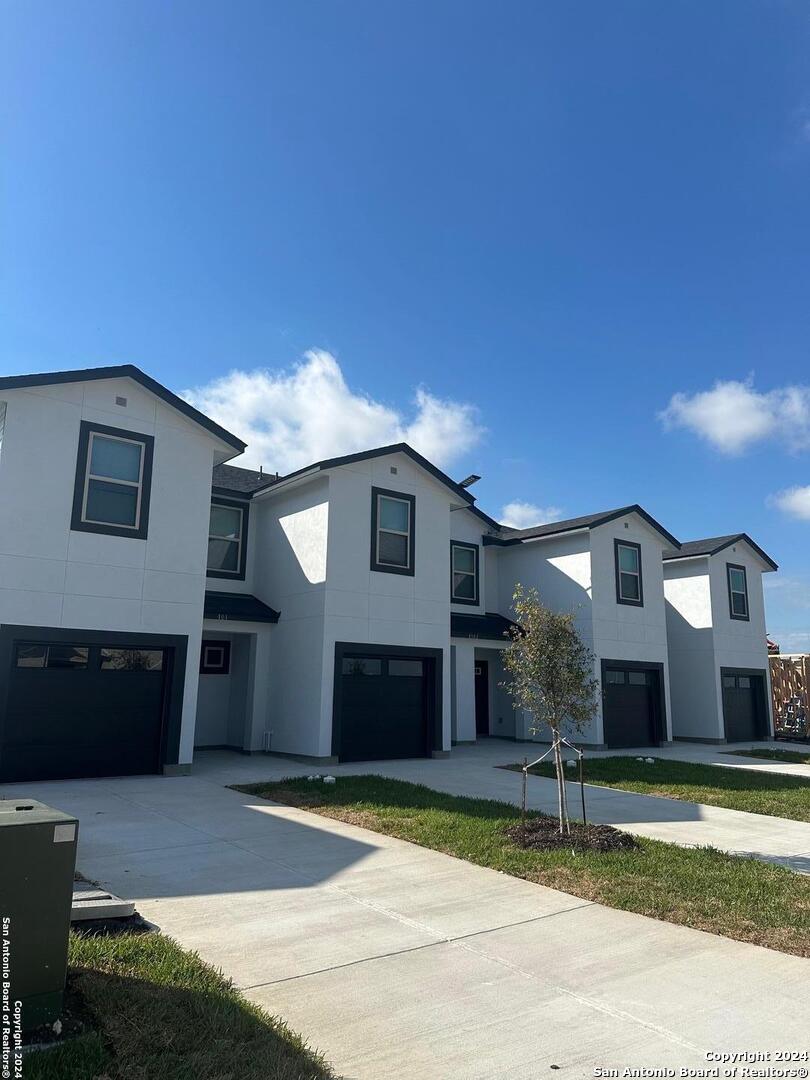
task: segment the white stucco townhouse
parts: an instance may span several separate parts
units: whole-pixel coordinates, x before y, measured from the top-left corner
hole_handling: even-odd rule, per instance
[[[547,603],[575,614],[602,687],[600,709],[582,740],[596,746],[656,745],[677,736],[714,738],[719,729],[717,694],[697,719],[674,681],[694,679],[687,662],[695,650],[673,651],[664,579],[684,548],[639,505],[519,531],[506,528],[479,510],[471,493],[404,443],[319,462],[283,477],[227,464],[245,445],[135,367],[122,367],[0,378],[0,781],[188,770],[196,747],[270,752],[321,761],[444,755],[456,744],[488,736],[528,738],[531,718],[515,711],[502,686],[501,660],[515,582],[537,586]],[[720,678],[743,663],[738,629],[732,652],[718,626],[712,647]],[[747,601],[751,652],[744,667],[755,668],[754,638],[766,639],[760,593]],[[739,554],[752,585],[766,555],[754,547]]]
[[[664,585],[672,691],[673,723],[676,737],[697,741],[720,742],[771,738],[773,733],[769,666],[766,641],[762,574],[777,570],[777,564],[746,534],[740,533],[688,542],[664,553]]]

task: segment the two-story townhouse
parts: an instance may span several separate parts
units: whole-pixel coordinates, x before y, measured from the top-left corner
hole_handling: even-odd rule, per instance
[[[271,752],[321,761],[440,755],[485,735],[527,739],[532,718],[514,710],[505,689],[502,662],[515,583],[537,587],[546,604],[572,614],[593,656],[602,694],[593,724],[579,739],[594,746],[655,745],[675,737],[711,738],[761,730],[742,721],[750,679],[760,696],[750,707],[760,717],[766,679],[764,618],[758,573],[776,566],[746,537],[725,537],[722,551],[683,546],[638,505],[522,530],[506,528],[479,510],[470,492],[404,443],[318,462],[283,477],[227,464],[245,445],[134,367],[122,367],[0,379],[0,780],[186,770],[197,746]],[[678,608],[676,580],[702,575],[712,613],[728,588],[732,626],[711,617],[711,680],[705,655],[685,643],[683,620],[698,629],[692,600]],[[704,683],[708,704],[694,710],[695,687]]]
[[[483,539],[487,550],[498,550],[498,612],[509,612],[515,583],[536,588],[544,602],[556,610],[573,614],[580,636],[594,655],[594,675],[602,689],[590,729],[576,734],[584,745],[616,747],[657,745],[671,740],[670,687],[661,553],[678,541],[638,504],[522,530],[502,530]],[[521,739],[531,738],[532,717],[520,711],[515,718],[513,731],[504,732]],[[499,734],[506,702],[498,701],[489,733]]]
[[[192,757],[206,573],[206,541],[212,466],[242,452],[245,444],[135,367],[126,366],[0,378],[0,781],[170,771],[187,766]]]
[[[683,543],[679,548],[664,552],[664,589],[666,600],[668,649],[672,683],[673,737],[708,743],[770,738],[773,734],[769,667],[765,626],[762,574],[777,570],[777,564],[746,534],[740,533]]]
[[[240,580],[235,571],[239,556],[210,583],[205,607],[212,614],[216,591],[226,589],[216,622],[206,620],[202,654],[223,657],[223,645],[233,650],[252,633],[225,609],[241,596],[245,605],[283,613],[274,628],[266,666],[259,666],[265,703],[257,708],[255,678],[242,679],[225,669],[220,676],[202,667],[197,740],[199,746],[226,745],[325,760],[360,760],[448,753],[451,745],[451,612],[450,608],[451,524],[457,510],[475,516],[479,543],[482,529],[498,525],[475,508],[471,494],[404,443],[319,462],[284,477],[268,477],[225,466],[215,471],[211,532],[225,502],[230,513],[241,501],[250,538],[244,547],[245,570]],[[254,696],[244,725],[234,721],[233,696],[242,704]],[[229,700],[229,724],[224,721],[221,700]]]

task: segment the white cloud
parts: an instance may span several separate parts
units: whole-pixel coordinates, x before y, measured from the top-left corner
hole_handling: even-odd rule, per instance
[[[505,505],[501,511],[500,520],[502,524],[512,528],[523,529],[561,519],[562,510],[556,506],[541,507],[525,501],[514,501]]]
[[[794,450],[810,447],[810,386],[790,386],[765,392],[756,391],[750,378],[745,381],[717,381],[711,390],[699,392],[693,395],[676,392],[665,409],[658,414],[666,429],[685,428],[706,440],[723,453],[732,455],[741,453],[756,442],[768,439],[778,439]]]
[[[790,516],[803,520],[810,521],[810,486],[794,486],[770,496],[768,502]]]
[[[446,467],[479,443],[484,431],[478,421],[478,410],[470,404],[440,399],[421,388],[415,391],[414,408],[410,416],[349,388],[336,358],[325,350],[309,350],[291,370],[234,371],[203,386],[184,391],[183,398],[248,443],[248,450],[234,464],[286,473],[319,460],[397,442],[404,441],[438,465]]]

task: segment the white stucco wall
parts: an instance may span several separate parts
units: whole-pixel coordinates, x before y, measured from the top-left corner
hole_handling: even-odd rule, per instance
[[[192,755],[206,561],[211,472],[215,450],[224,458],[223,446],[208,433],[133,381],[127,378],[9,390],[2,394],[7,404],[0,473],[0,623],[180,635],[189,638],[179,761],[190,762]],[[70,531],[80,424],[83,419],[151,436],[155,438],[148,535],[144,540]],[[127,398],[126,408],[115,404],[116,395]]]
[[[714,647],[718,676],[716,690],[719,716],[722,717],[722,689],[718,671],[724,667],[764,670],[767,688],[766,699],[769,716],[769,726],[772,734],[770,678],[766,639],[766,626],[762,580],[763,564],[745,542],[740,542],[710,558],[710,579],[714,632]],[[730,619],[726,568],[728,563],[745,566],[749,603],[749,621]]]
[[[454,739],[458,742],[474,742],[476,738],[475,695],[475,681],[474,670],[476,641],[469,639],[453,639],[453,646],[455,650],[455,690],[456,728]]]
[[[765,673],[769,725],[772,733],[770,686],[762,580],[764,565],[744,541],[711,556],[669,561],[664,567],[673,709],[673,732],[676,737],[721,740],[725,738],[721,668],[756,669]],[[738,620],[730,618],[727,573],[727,563],[746,566],[750,620]]]
[[[450,570],[448,573],[448,595],[451,611],[464,614],[481,614],[491,609],[487,607],[487,600],[494,588],[490,585],[490,576],[495,574],[496,560],[487,558],[488,549],[483,546],[483,535],[489,531],[485,522],[469,511],[462,509],[451,511],[449,523],[451,539],[477,545],[479,574],[478,591],[478,604],[452,603]],[[493,586],[497,588],[497,583],[493,581]]]
[[[541,601],[557,611],[573,614],[580,634],[587,647],[593,649],[592,582],[590,535],[586,529],[581,531],[507,547],[488,548],[497,553],[499,597],[497,611],[508,617],[513,617],[512,598],[515,585],[520,582],[525,588],[537,587]],[[548,740],[548,728],[532,735],[533,718],[527,712],[516,711],[514,733],[518,739]],[[588,730],[578,736],[584,743],[601,742],[600,731],[595,720]]]
[[[363,460],[330,472],[330,519],[325,599],[320,737],[321,754],[331,753],[331,729],[334,669],[334,649],[336,641],[431,648],[442,650],[442,748],[449,750],[451,743],[450,684],[450,518],[451,494],[403,453]],[[415,496],[415,571],[414,576],[371,571],[371,487],[407,493]]]
[[[722,738],[722,712],[718,712],[718,673],[712,619],[712,605],[708,557],[668,561],[664,566],[664,587],[666,608],[673,738]]]
[[[672,739],[671,721],[672,717],[662,556],[666,540],[634,513],[591,530],[593,621],[593,650],[597,661],[595,674],[600,678],[600,661],[606,659],[660,663],[663,667],[666,724],[665,739]],[[643,583],[643,607],[617,603],[616,596],[615,552],[614,540],[629,541],[640,545]],[[598,719],[598,741],[602,741],[603,730],[600,704]]]
[[[272,751],[324,757],[332,752],[321,728],[323,681],[323,652],[326,594],[325,573],[314,572],[319,565],[325,568],[329,534],[332,528],[329,480],[325,475],[253,500],[251,507],[251,526],[254,542],[254,567],[251,578],[256,596],[282,614],[278,623],[270,628],[267,661],[256,665],[257,690],[268,693],[266,730],[270,731]],[[254,743],[260,732],[254,731]]]

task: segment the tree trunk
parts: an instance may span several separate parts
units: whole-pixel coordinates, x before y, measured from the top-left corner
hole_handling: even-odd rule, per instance
[[[560,735],[559,731],[556,727],[552,727],[553,749],[558,792],[558,804],[559,830],[562,835],[565,831],[566,816],[565,809],[565,798],[564,781],[562,761],[560,746]]]

